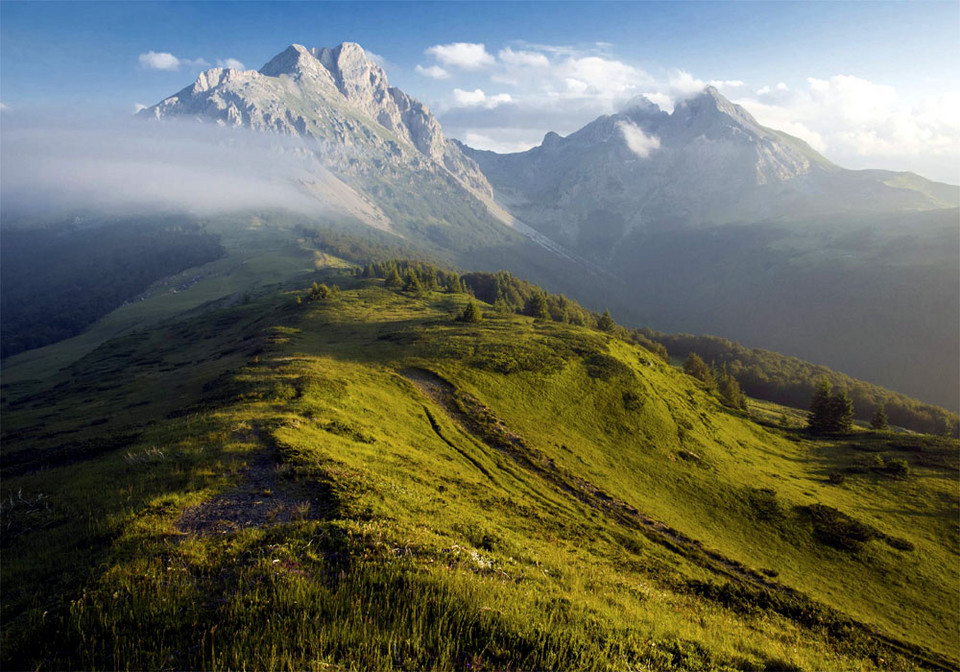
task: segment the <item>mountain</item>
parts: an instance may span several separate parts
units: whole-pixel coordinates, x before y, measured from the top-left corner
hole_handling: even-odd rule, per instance
[[[528,317],[497,309],[463,292],[449,272],[406,263],[444,286],[407,291],[386,285],[384,263],[362,278],[332,258],[293,289],[264,291],[243,302],[222,301],[112,340],[29,389],[3,388],[2,567],[3,669],[162,668],[829,670],[956,669],[958,659],[957,441],[864,430],[841,436],[815,436],[796,428],[802,412],[750,401],[746,411],[728,407],[706,386],[627,338],[621,329]],[[471,301],[484,313],[479,323],[456,319]]]
[[[807,359],[954,410],[960,405],[960,344],[955,326],[960,317],[960,248],[956,234],[956,212],[941,207],[957,200],[957,189],[907,174],[845,170],[830,163],[801,141],[758,124],[748,113],[710,89],[666,114],[641,96],[615,115],[600,118],[567,138],[549,132],[540,147],[515,156],[476,152],[446,138],[428,108],[388,83],[383,70],[354,43],[331,48],[288,47],[257,71],[214,68],[202,73],[192,85],[140,113],[144,119],[164,121],[186,119],[280,134],[295,140],[276,144],[295,158],[289,179],[330,208],[325,214],[298,218],[283,213],[241,213],[215,224],[231,264],[260,244],[250,240],[253,227],[270,236],[285,228],[291,253],[283,262],[290,273],[303,272],[300,228],[330,225],[366,230],[373,239],[447,263],[484,270],[509,269],[597,309],[607,307],[624,323],[667,331],[710,333]],[[128,298],[118,291],[72,324],[70,334]],[[61,328],[39,338],[25,325],[22,344],[44,343],[66,332]],[[247,292],[256,267],[240,288],[231,280],[217,291]],[[279,279],[272,266],[261,278]]]
[[[385,72],[355,43],[344,43],[334,48],[307,48],[294,44],[273,58],[258,71],[214,67],[200,74],[193,85],[139,113],[159,119],[188,116],[203,120],[324,141],[324,159],[342,173],[370,173],[375,165],[381,173],[386,165],[398,171],[404,167],[441,176],[443,169],[469,190],[482,196],[491,196],[492,190],[474,162],[463,154],[457,144],[445,138],[438,122],[424,105],[388,83]]]
[[[192,85],[139,113],[141,117],[162,120],[188,119],[271,132],[304,140],[306,151],[319,159],[312,169],[297,179],[303,189],[340,215],[334,219],[351,219],[432,247],[460,253],[466,249],[522,247],[525,238],[510,228],[511,218],[492,202],[492,189],[474,161],[463,154],[458,144],[445,138],[435,117],[424,105],[389,83],[383,69],[368,57],[359,45],[347,42],[333,48],[310,48],[293,44],[256,71],[214,67],[200,74]]]
[[[615,314],[621,320],[665,330],[715,334],[816,362],[955,410],[960,409],[960,342],[956,326],[960,319],[960,239],[957,234],[960,189],[911,174],[877,170],[849,171],[831,163],[799,139],[760,125],[748,112],[709,87],[701,95],[679,103],[670,115],[640,96],[615,115],[602,116],[566,138],[549,132],[540,146],[522,153],[503,155],[463,148],[477,161],[495,190],[497,200],[521,221],[575,253],[605,267],[621,283],[609,282],[610,294],[631,305]]]
[[[730,102],[711,86],[702,93],[677,105],[669,115],[641,96],[628,103],[620,113],[599,118],[565,138],[549,132],[540,146],[522,153],[502,155],[462,147],[479,164],[505,206],[522,221],[582,253],[603,258],[633,234],[689,226],[712,226],[721,224],[790,221],[817,216],[844,216],[957,207],[960,198],[958,187],[935,183],[908,173],[845,170],[829,162],[801,140],[758,124],[745,109]]]

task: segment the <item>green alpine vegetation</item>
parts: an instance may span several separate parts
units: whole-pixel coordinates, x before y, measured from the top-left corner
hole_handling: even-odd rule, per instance
[[[958,436],[960,429],[960,416],[941,407],[923,403],[904,395],[797,358],[758,348],[750,349],[730,340],[709,335],[667,334],[644,328],[637,332],[645,338],[662,345],[675,357],[687,358],[694,354],[700,361],[711,362],[717,366],[725,366],[747,394],[754,397],[798,408],[806,407],[819,384],[825,379],[835,388],[846,391],[853,405],[855,419],[871,423],[879,408],[883,409],[883,429],[887,422],[918,432]]]
[[[811,433],[802,421],[813,392],[792,408],[742,397],[730,365],[692,375],[668,363],[663,347],[567,300],[503,273],[457,273],[414,261],[385,260],[357,269],[328,256],[321,269],[292,288],[253,291],[242,301],[220,301],[109,340],[44,381],[4,388],[0,520],[3,548],[2,669],[352,669],[889,670],[952,669],[960,665],[958,442],[950,438],[853,428],[847,433]]]

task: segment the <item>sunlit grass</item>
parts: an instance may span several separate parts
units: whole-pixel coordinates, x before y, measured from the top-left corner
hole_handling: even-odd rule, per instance
[[[882,434],[816,441],[752,405],[764,425],[723,407],[691,379],[639,348],[587,329],[488,312],[481,324],[468,325],[452,320],[467,297],[437,294],[414,297],[370,286],[343,292],[337,301],[296,304],[292,295],[265,296],[224,316],[205,315],[152,339],[106,349],[79,370],[131,377],[130,389],[61,396],[16,410],[15,424],[29,429],[37,413],[59,413],[61,430],[94,440],[111,426],[80,427],[87,404],[101,404],[103,414],[124,410],[137,387],[149,402],[126,411],[136,432],[128,444],[71,464],[4,478],[4,647],[5,668],[392,669],[914,669],[919,662],[856,631],[824,627],[741,601],[715,599],[696,586],[728,583],[706,552],[771,576],[818,602],[821,609],[956,661],[958,569],[956,473],[937,456],[957,446],[925,444],[916,452],[896,451]],[[267,457],[277,490],[322,486],[313,518],[203,537],[177,527],[184,510],[241,488],[252,465]],[[398,372],[407,366],[427,367],[480,401],[554,471],[531,469],[477,435]],[[681,553],[556,485],[549,473],[570,474],[704,545]],[[854,553],[822,544],[802,507],[823,503],[915,547],[905,552],[874,539]],[[857,466],[875,453],[909,460],[911,476],[900,480]],[[10,450],[54,450],[61,440],[30,429]],[[173,367],[150,391],[144,374],[171,362],[196,362],[187,383]],[[210,350],[246,343],[223,359]],[[847,474],[841,486],[827,480],[837,469]],[[146,350],[161,362],[135,364]]]

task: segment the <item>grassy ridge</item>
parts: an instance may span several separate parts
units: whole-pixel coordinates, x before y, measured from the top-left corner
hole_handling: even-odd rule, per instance
[[[588,328],[489,311],[478,325],[453,321],[467,297],[459,294],[403,294],[369,279],[329,301],[296,303],[294,295],[274,295],[105,344],[62,374],[62,386],[4,409],[4,586],[4,667],[176,667],[405,668],[904,669],[956,665],[957,544],[956,444],[863,433],[841,441],[810,441],[799,432],[755,424],[640,347]],[[876,467],[876,460],[907,459],[910,475],[896,479]],[[64,446],[86,446],[63,468]],[[842,486],[827,480],[834,471],[845,474]],[[90,424],[92,405],[107,421]]]

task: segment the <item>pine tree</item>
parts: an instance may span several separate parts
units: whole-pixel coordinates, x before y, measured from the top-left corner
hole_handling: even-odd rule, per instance
[[[808,422],[810,430],[814,432],[824,432],[829,431],[830,421],[830,406],[832,387],[827,378],[822,378],[817,387],[812,398],[808,414]]]
[[[612,332],[617,327],[616,323],[610,314],[607,308],[598,320],[597,325],[598,329],[605,332]]]
[[[403,290],[417,294],[422,293],[423,289],[423,285],[419,276],[414,269],[408,268],[405,275]]]
[[[718,390],[722,403],[730,407],[746,410],[746,398],[741,389],[735,377],[728,373],[725,364],[717,375],[717,384]]]
[[[887,415],[886,414],[884,405],[882,402],[877,408],[871,418],[870,423],[871,429],[878,430],[886,430],[889,428]]]
[[[844,389],[835,395],[831,395],[831,385],[825,377],[818,385],[813,397],[808,415],[808,421],[810,430],[817,433],[845,433],[851,431],[853,424],[853,405]]]
[[[447,292],[452,293],[463,293],[464,289],[460,277],[457,273],[451,273],[445,277],[444,286]]]
[[[707,384],[712,384],[714,379],[712,372],[700,356],[693,352],[690,352],[683,365],[684,372]]]
[[[845,390],[841,390],[838,394],[831,398],[830,403],[830,418],[831,424],[830,431],[842,433],[846,433],[852,431],[854,412],[853,405]]]
[[[462,322],[475,323],[481,321],[482,317],[482,312],[474,300],[470,300],[459,315],[457,319]]]
[[[391,265],[390,269],[386,272],[384,285],[389,288],[400,287],[403,283],[396,266]]]
[[[539,319],[545,319],[549,318],[549,313],[547,301],[544,295],[540,292],[536,292],[527,299],[524,310],[524,314]]]

